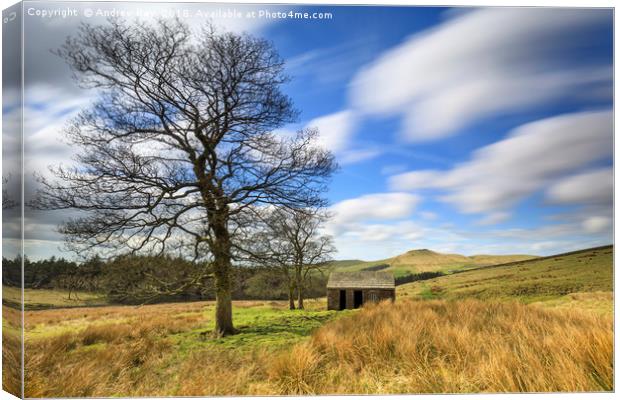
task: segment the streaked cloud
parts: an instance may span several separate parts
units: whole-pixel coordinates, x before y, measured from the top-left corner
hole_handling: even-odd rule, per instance
[[[546,197],[549,202],[557,204],[611,205],[613,197],[613,167],[606,167],[584,172],[560,180],[553,184],[546,192]]]
[[[379,147],[361,146],[355,143],[354,137],[355,131],[359,123],[359,118],[352,110],[344,110],[335,113],[315,118],[306,123],[306,128],[316,128],[319,132],[319,137],[316,144],[329,150],[335,154],[339,163],[343,165],[356,163],[372,159],[384,153]]]
[[[335,224],[340,225],[357,222],[376,220],[395,220],[405,218],[411,215],[414,211],[421,199],[418,195],[407,193],[396,193],[383,193],[367,194],[362,196],[341,201],[333,205],[330,210],[334,215],[333,220]]]
[[[511,215],[511,213],[507,212],[494,212],[487,215],[481,219],[477,221],[477,224],[482,226],[489,225],[495,225],[499,223],[504,222],[510,219]]]
[[[611,99],[612,68],[610,64],[598,64],[586,57],[570,58],[570,54],[583,49],[587,35],[611,23],[610,14],[604,10],[520,8],[483,8],[471,12],[460,13],[439,26],[414,35],[398,46],[387,51],[375,61],[361,70],[351,84],[350,97],[353,107],[366,114],[389,116],[402,115],[402,133],[407,139],[415,141],[438,139],[456,134],[459,130],[485,118],[497,115],[505,115],[560,101],[591,99]]]
[[[354,113],[349,110],[346,110],[319,117],[311,120],[306,124],[308,128],[317,128],[320,134],[318,144],[327,149],[335,153],[347,149],[357,123]]]
[[[613,116],[611,111],[582,112],[548,118],[523,125],[511,131],[505,139],[476,150],[469,161],[455,165],[451,170],[430,170],[412,171],[390,177],[390,189],[397,191],[428,189],[439,189],[443,194],[438,198],[455,206],[463,213],[489,213],[506,210],[537,191],[555,184],[560,179],[576,172],[594,162],[608,159],[612,157],[613,123]],[[558,183],[560,187],[551,190],[556,198],[574,187],[574,180],[564,184]],[[604,199],[605,195],[595,195]]]

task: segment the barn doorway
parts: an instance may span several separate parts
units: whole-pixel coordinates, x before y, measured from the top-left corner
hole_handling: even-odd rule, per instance
[[[354,293],[354,308],[358,308],[362,306],[363,302],[363,292],[360,290],[355,290]]]
[[[339,297],[339,310],[343,310],[346,309],[346,290],[340,290]]]

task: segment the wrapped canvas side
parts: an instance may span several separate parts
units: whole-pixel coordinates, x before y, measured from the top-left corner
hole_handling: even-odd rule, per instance
[[[23,397],[23,230],[23,144],[22,125],[23,117],[22,106],[23,102],[22,77],[22,3],[18,4],[4,10],[2,14],[3,41],[2,46],[3,57],[2,92],[3,99],[2,120],[2,260],[2,389],[18,397]]]

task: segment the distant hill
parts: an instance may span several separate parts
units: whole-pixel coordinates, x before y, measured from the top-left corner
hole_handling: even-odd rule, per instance
[[[330,267],[337,268],[343,268],[364,263],[364,261],[360,260],[335,260],[330,262]]]
[[[410,283],[399,287],[399,296],[403,297],[455,299],[474,298],[481,299],[506,300],[517,299],[526,303],[555,301],[574,305],[579,301],[594,310],[605,308],[610,309],[612,302],[611,293],[613,289],[613,246],[605,246],[535,259],[473,269],[428,280]]]
[[[456,254],[448,254],[440,253],[427,249],[419,249],[409,251],[405,253],[388,259],[373,261],[362,261],[354,260],[334,261],[331,265],[334,270],[343,271],[382,270],[392,271],[396,277],[410,273],[433,272],[443,272],[447,273],[460,270],[524,260],[533,259],[537,257],[532,255],[481,255],[467,256]]]

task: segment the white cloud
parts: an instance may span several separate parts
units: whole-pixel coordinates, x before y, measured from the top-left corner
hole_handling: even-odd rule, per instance
[[[481,148],[474,152],[471,160],[457,165],[453,169],[445,171],[429,170],[411,172],[394,176],[390,180],[390,189],[400,191],[430,188],[441,190],[445,192],[441,199],[458,207],[460,211],[467,213],[489,213],[503,211],[535,192],[555,183],[559,179],[594,162],[612,157],[613,119],[612,111],[598,111],[569,114],[545,119],[523,125],[515,129],[503,140]]]
[[[511,214],[507,212],[496,212],[489,214],[484,217],[478,221],[477,222],[478,225],[494,225],[503,222],[507,221],[511,216]]]
[[[339,257],[375,259],[394,255],[414,247],[415,242],[424,236],[425,229],[416,223],[407,219],[414,213],[416,207],[421,200],[419,196],[407,193],[375,193],[341,201],[333,205],[330,209],[333,216],[326,225],[326,233],[333,236],[339,252]]]
[[[338,232],[332,233],[338,252],[337,257],[341,259],[346,258],[353,259],[376,260],[391,257],[412,249],[422,247],[422,242],[426,237],[426,229],[412,221],[403,220],[390,223],[358,223],[348,224],[345,229]],[[330,226],[328,231],[334,227]]]
[[[527,109],[559,99],[589,97],[611,99],[612,69],[610,65],[594,65],[576,61],[567,62],[567,55],[583,47],[584,43],[574,36],[577,31],[581,36],[611,21],[610,13],[603,10],[519,8],[484,8],[454,17],[437,27],[413,36],[400,45],[386,52],[374,62],[361,70],[351,83],[350,98],[354,107],[367,114],[404,115],[403,132],[410,140],[431,140],[455,134],[458,130],[486,117]]]
[[[432,187],[443,177],[442,172],[433,170],[417,170],[415,171],[398,174],[389,178],[389,183],[392,188],[399,188],[399,190],[413,190],[423,188]]]
[[[394,224],[360,224],[355,226],[355,229],[348,230],[344,235],[351,238],[366,242],[385,242],[393,240],[403,240],[408,242],[412,242],[419,239],[423,236],[423,229],[411,221],[401,221]]]
[[[611,205],[613,197],[613,167],[607,167],[578,174],[561,180],[552,185],[547,191],[546,197],[550,202],[560,204],[582,204],[605,205]]]
[[[344,200],[333,205],[330,210],[334,215],[333,222],[338,225],[343,225],[353,223],[378,219],[383,221],[386,220],[395,220],[405,218],[411,215],[420,200],[419,196],[407,193],[378,193],[374,194],[368,194],[355,198]]]
[[[583,223],[578,223],[568,222],[566,223],[562,223],[550,225],[543,225],[532,228],[512,228],[490,231],[488,234],[505,241],[507,239],[522,241],[536,242],[560,238],[573,238],[581,236],[585,233],[594,233],[592,232],[584,232]]]
[[[382,152],[378,149],[365,148],[367,149],[358,149],[348,150],[341,152],[338,158],[339,163],[343,165],[356,163],[372,159],[382,154]]]
[[[428,211],[424,211],[419,213],[422,218],[428,220],[434,220],[438,217],[436,213]]]
[[[349,109],[338,112],[313,119],[306,124],[306,128],[316,128],[319,132],[319,136],[317,142],[318,145],[334,153],[341,164],[351,164],[372,159],[382,154],[383,150],[376,147],[361,147],[353,143],[353,136],[358,123],[358,116]]]
[[[76,150],[65,140],[64,131],[66,124],[84,107],[92,100],[90,92],[84,91],[81,96],[66,95],[62,89],[47,85],[30,85],[24,93],[24,148],[25,156],[24,163],[26,184],[25,197],[29,199],[36,189],[33,174],[49,175],[49,166],[66,165],[73,164],[72,158]]]
[[[595,216],[587,218],[583,221],[582,225],[585,231],[589,233],[598,233],[602,232],[606,230],[612,226],[612,220],[610,217],[600,216]]]
[[[348,110],[344,110],[339,112],[316,118],[307,123],[307,128],[317,128],[319,132],[318,144],[333,152],[338,152],[346,149],[349,144],[352,135],[356,124],[356,119],[354,113]]]

